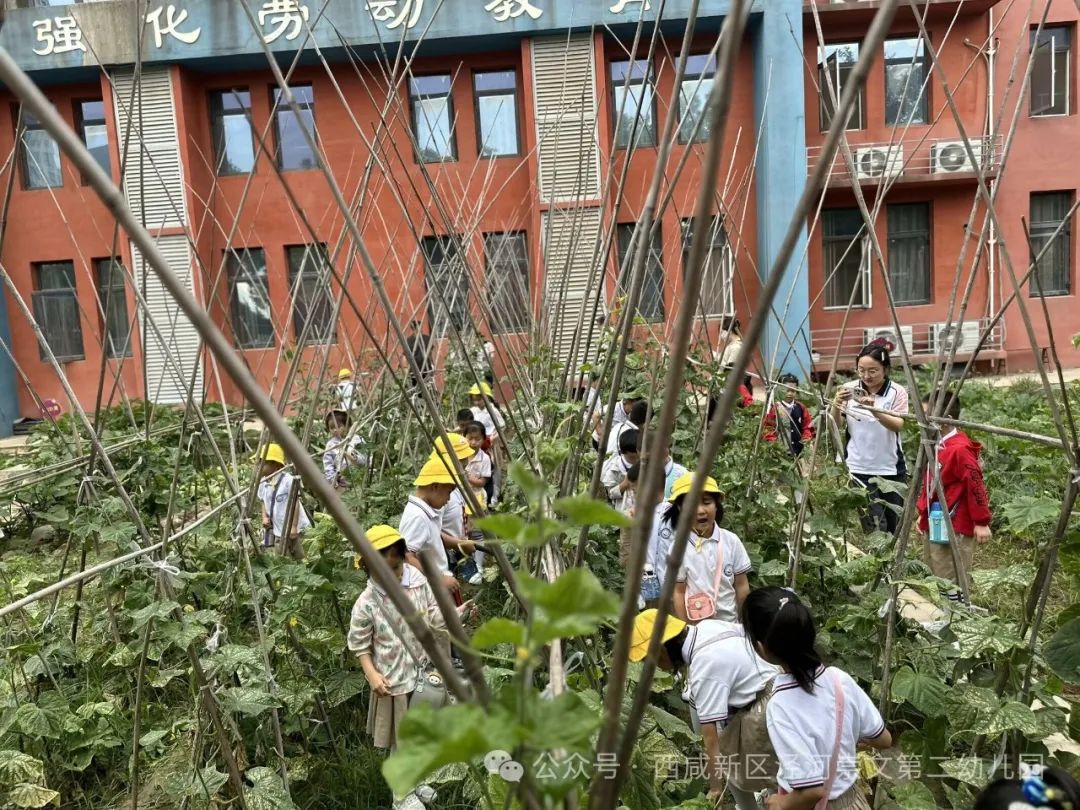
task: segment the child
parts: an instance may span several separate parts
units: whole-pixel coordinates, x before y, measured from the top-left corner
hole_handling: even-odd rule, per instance
[[[664,467],[664,491],[663,495],[664,499],[670,498],[675,482],[680,478],[688,474],[689,471],[684,466],[673,461],[670,450],[670,442],[664,449],[665,466]],[[645,459],[648,454],[644,448],[645,433],[639,434],[639,453],[641,459]]]
[[[475,421],[471,408],[465,408],[458,411],[457,416],[457,432],[461,435],[466,435],[468,425]]]
[[[644,429],[650,415],[649,403],[645,400],[639,400],[631,408],[626,421],[617,426],[613,426],[609,436],[606,452],[608,458],[618,454],[619,450],[619,440],[622,435],[630,430],[640,434]]]
[[[285,457],[283,448],[275,443],[269,443],[253,460],[260,462],[258,496],[262,503],[262,525],[264,529],[264,547],[277,547],[280,552],[301,561],[304,556],[302,535],[312,524],[299,498],[300,479],[284,472]],[[291,499],[293,512],[289,530],[285,525]]]
[[[738,810],[759,810],[754,791],[774,786],[777,766],[766,728],[765,715],[773,680],[780,671],[761,659],[747,643],[743,629],[739,624],[723,621],[710,621],[694,627],[672,616],[665,623],[657,666],[669,672],[685,672],[692,715],[702,735],[706,757],[705,774],[709,783],[708,799],[719,803],[726,782]],[[656,622],[657,610],[645,610],[636,617],[629,657],[632,662],[644,661]]]
[[[399,530],[406,542],[408,552],[407,561],[419,570],[423,570],[419,558],[420,554],[429,549],[435,558],[438,573],[457,604],[461,603],[458,582],[451,572],[441,525],[441,511],[448,503],[451,495],[457,487],[457,479],[437,452],[433,454],[424,465],[414,481],[415,491],[408,499],[399,522]]]
[[[482,424],[485,428],[486,440],[483,449],[491,451],[492,465],[491,483],[488,493],[488,505],[494,505],[497,501],[500,487],[499,483],[500,453],[497,441],[499,433],[506,426],[503,418],[492,396],[492,388],[488,383],[483,382],[478,385],[473,385],[469,391],[473,420]]]
[[[344,474],[350,466],[362,467],[367,465],[368,457],[363,451],[364,439],[355,433],[351,438],[347,438],[351,423],[351,418],[347,410],[332,410],[325,415],[325,425],[330,437],[327,442],[323,456],[324,473],[328,482],[340,492],[349,486]]]
[[[723,514],[721,491],[712,477],[706,479],[700,502],[696,506],[695,517],[683,560],[678,572],[674,595],[673,613],[681,619],[694,623],[710,619],[736,621],[739,608],[749,592],[748,574],[752,567],[748,554],[737,535],[718,526]],[[672,540],[683,508],[688,508],[686,497],[693,485],[694,475],[688,472],[675,483],[668,507],[661,520],[669,530]],[[671,540],[663,556],[663,566],[667,566],[667,558]]]
[[[418,682],[420,671],[428,662],[427,654],[400,613],[379,585],[370,579],[353,606],[347,638],[348,649],[356,655],[371,689],[366,730],[372,737],[375,748],[396,750],[399,727]],[[445,623],[430,586],[420,571],[406,561],[407,552],[405,540],[392,526],[380,525],[367,530],[367,539],[386,561],[400,582],[414,608],[437,634],[445,630]],[[393,806],[410,806],[408,796]]]
[[[482,505],[486,505],[487,497],[492,475],[492,464],[490,455],[483,449],[486,439],[486,430],[482,422],[472,421],[467,424],[463,434],[474,454],[469,459],[465,469],[467,480],[475,495]]]
[[[976,798],[972,810],[1078,810],[1080,806],[1080,783],[1068,772],[1056,767],[1049,766],[1034,770],[1020,780],[998,779],[984,788]]]
[[[606,491],[610,504],[623,514],[630,516],[633,512],[635,483],[630,480],[629,471],[639,462],[639,432],[635,429],[623,431],[619,437],[618,452],[606,460],[602,470],[601,481]],[[620,564],[625,567],[629,559],[629,551],[630,531],[629,527],[620,527],[619,556]]]
[[[796,399],[797,377],[790,373],[784,373],[779,379],[783,398],[774,398],[770,408],[764,418],[763,439],[768,442],[775,442],[781,437],[791,453],[796,456],[800,456],[805,442],[812,441],[814,434],[813,421],[807,407]]]
[[[970,574],[975,543],[987,543],[992,537],[990,526],[992,518],[980,460],[981,445],[954,427],[940,439],[936,446],[935,456],[947,505],[942,509],[950,513],[963,571],[957,572],[946,527],[941,522],[931,530],[929,510],[938,503],[938,494],[930,469],[926,474],[918,498],[919,528],[928,565],[935,576],[963,586],[963,594],[970,596],[971,581]],[[961,412],[960,398],[949,389],[945,394],[945,418],[958,420]],[[954,589],[947,596],[952,602],[962,601],[960,589]],[[930,409],[934,403],[934,397],[926,396],[923,404]]]
[[[773,694],[766,711],[768,734],[779,761],[778,781],[781,792],[766,799],[766,810],[870,810],[870,805],[857,784],[856,747],[862,743],[881,750],[891,747],[892,739],[876,707],[850,675],[834,667],[825,668],[815,648],[816,631],[811,614],[792,590],[771,586],[749,592],[740,612],[747,638],[762,659],[783,669],[774,682]]]
[[[346,368],[342,368],[339,372],[338,377],[339,381],[336,387],[336,392],[339,403],[339,407],[347,412],[351,410],[354,403],[355,387],[352,378],[352,373],[350,369]]]
[[[614,411],[611,429],[613,433],[618,426],[628,421],[630,412],[635,404],[643,399],[638,392],[623,393],[621,400],[614,404]],[[592,411],[593,432],[592,437],[594,448],[600,451],[600,434],[606,414],[606,408],[595,407]]]

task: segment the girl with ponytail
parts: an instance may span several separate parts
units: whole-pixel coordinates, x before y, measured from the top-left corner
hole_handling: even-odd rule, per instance
[[[741,617],[748,641],[761,658],[781,668],[766,711],[767,732],[779,762],[778,781],[781,793],[768,797],[766,810],[871,810],[865,795],[859,786],[856,765],[856,748],[860,743],[882,749],[890,747],[893,741],[878,711],[868,696],[846,672],[824,665],[815,647],[816,629],[810,612],[793,591],[775,586],[751,591],[742,604]]]

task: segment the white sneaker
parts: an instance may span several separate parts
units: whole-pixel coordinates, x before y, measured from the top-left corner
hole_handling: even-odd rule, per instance
[[[425,784],[421,784],[415,789],[414,793],[424,805],[432,806],[437,798],[437,793],[435,789],[429,785]]]
[[[479,571],[475,573],[467,580],[467,584],[474,586],[482,584],[483,580],[481,572]]]

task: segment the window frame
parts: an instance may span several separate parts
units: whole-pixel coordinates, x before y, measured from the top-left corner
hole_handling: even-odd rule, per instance
[[[720,251],[719,268],[723,276],[721,280],[723,301],[728,306],[721,312],[707,312],[700,306],[696,316],[706,320],[729,318],[735,316],[734,289],[735,263],[734,251],[725,224],[725,217],[721,214],[716,214],[708,218],[708,224],[711,235],[707,250],[710,255]],[[682,280],[685,285],[689,257],[695,224],[695,216],[680,218]],[[702,278],[703,289],[710,268],[707,266]],[[699,292],[699,305],[701,300]]]
[[[451,326],[460,330],[467,328],[471,318],[469,297],[473,293],[467,265],[461,249],[465,247],[459,234],[430,234],[422,237],[419,246],[424,275],[425,291],[428,301],[428,321],[431,326],[430,334],[432,339],[446,338],[451,332]],[[456,308],[446,306],[445,290],[450,289],[450,284],[443,284],[443,291],[437,295],[432,293],[433,282],[448,278],[448,271],[440,269],[444,266],[455,262],[459,264],[460,277],[450,281],[457,281],[461,288],[454,287],[455,291],[463,292],[464,298],[460,311],[461,323],[456,325],[453,319],[458,312]],[[434,266],[431,260],[432,252],[428,250],[428,245],[436,245],[442,248],[443,254],[439,273],[434,272]],[[435,328],[442,325],[441,329]]]
[[[267,320],[269,327],[269,337],[267,343],[248,342],[241,340],[240,332],[237,328],[236,305],[235,293],[237,269],[243,267],[244,260],[241,255],[247,256],[256,251],[261,254],[262,274],[262,291],[269,307],[271,303],[269,279],[269,271],[266,260],[266,251],[262,246],[228,247],[224,250],[225,259],[225,275],[227,288],[229,325],[235,348],[240,351],[262,350],[276,348],[277,338],[274,326],[272,307]],[[290,283],[290,298],[292,290]],[[297,332],[294,336],[299,337]]]
[[[521,105],[519,96],[520,80],[519,72],[516,67],[505,67],[503,68],[492,68],[474,69],[472,73],[472,81],[474,116],[476,139],[477,155],[479,159],[486,160],[514,157],[520,157],[522,153],[522,140],[523,128],[521,122]],[[480,98],[509,95],[514,97],[514,115],[516,151],[512,153],[504,153],[489,155],[483,153],[484,140],[479,100]],[[511,91],[503,90],[492,90],[482,91],[477,88],[477,76],[485,73],[511,73],[514,77],[514,86]]]
[[[15,144],[17,148],[22,191],[38,191],[64,187],[63,157],[58,142],[49,135],[57,154],[57,164],[59,168],[59,183],[55,185],[50,184],[40,185],[30,185],[30,166],[27,160],[25,137],[25,133],[31,131],[45,131],[39,121],[29,112],[24,113],[20,119],[20,105],[16,102],[12,107],[12,119],[15,129]],[[31,118],[36,124],[32,127],[27,126],[26,121],[27,117]]]
[[[309,167],[286,168],[282,166],[282,144],[280,118],[283,112],[294,115],[290,106],[283,102],[279,103],[278,94],[282,91],[278,85],[271,85],[269,89],[270,97],[270,107],[272,114],[275,164],[278,170],[283,172],[306,171],[318,171],[318,157],[317,152],[311,153],[316,165]],[[311,102],[296,102],[299,109],[310,111],[315,143],[319,146],[319,140],[317,124],[315,95],[313,82],[302,82],[288,86],[292,93],[301,88],[309,88],[311,92]]]
[[[34,318],[41,330],[41,337],[52,352],[57,362],[64,363],[86,360],[85,349],[85,342],[82,330],[82,313],[79,305],[76,268],[73,260],[35,262],[31,264],[31,277],[32,285],[31,302]],[[54,318],[46,318],[39,308],[39,302],[51,299],[58,300],[70,299],[73,306],[75,322],[74,329],[78,336],[79,354],[60,354],[49,340],[48,330],[57,322]],[[41,272],[44,267],[52,265],[67,265],[71,271],[71,286],[67,288],[53,288],[43,289],[41,283]],[[39,357],[43,361],[48,361],[48,353],[38,340]]]
[[[836,114],[833,110],[827,123],[825,119],[825,105],[831,102],[828,93],[828,85],[823,79],[823,70],[829,59],[825,55],[826,49],[854,46],[856,63],[857,63],[862,42],[843,41],[827,42],[818,45],[817,78],[818,84],[817,89],[820,132],[827,132],[831,124],[831,116]],[[866,85],[865,81],[860,89],[857,106],[852,112],[845,130],[848,132],[865,130],[867,126],[866,115]],[[840,62],[836,61],[837,69],[834,82],[837,100],[842,96],[844,85],[840,79]],[[848,70],[853,69],[855,63],[851,63]],[[857,126],[852,125],[853,120],[857,122]]]
[[[304,326],[297,324],[299,296],[302,291],[305,310],[305,325],[313,309],[303,286],[304,271],[308,262],[303,262],[299,268],[294,268],[291,258],[293,250],[305,250],[304,257],[319,252],[328,267],[331,261],[324,242],[312,243],[290,244],[284,245],[288,286],[289,315],[293,331],[293,338],[298,348],[336,345],[338,341],[338,324],[333,324],[334,328],[326,338],[312,337],[310,329],[308,338],[301,343],[300,339]],[[332,275],[327,273],[327,282],[325,290],[320,290],[320,295],[326,295],[332,312],[336,301],[330,282]],[[318,266],[315,270],[317,281],[319,276]]]
[[[106,146],[108,157],[108,166],[103,166],[98,162],[99,166],[111,177],[113,165],[111,149],[111,143],[109,136],[108,113],[104,99],[92,98],[72,99],[74,127],[84,145],[89,152],[90,148],[87,139],[85,129],[87,125],[96,126],[103,126],[105,130]],[[85,119],[83,105],[97,103],[102,105],[102,119]],[[81,185],[89,185],[88,177],[81,175]]]
[[[716,56],[711,53],[703,53],[689,54],[687,61],[696,57],[706,57],[706,71],[692,74],[685,71],[681,85],[675,89],[676,102],[678,106],[678,117],[679,125],[677,129],[677,135],[678,143],[685,145],[707,142],[708,138],[702,138],[700,134],[703,127],[698,126],[694,138],[685,138],[683,128],[685,112],[683,108],[683,101],[682,90],[689,82],[693,82],[695,96],[702,86],[702,82],[707,79],[715,82],[716,70]],[[708,115],[708,108],[706,107],[704,114]]]
[[[1073,52],[1074,26],[1069,24],[1043,26],[1041,34],[1045,36],[1048,32],[1061,31],[1066,34],[1065,63],[1066,68],[1064,100],[1065,111],[1061,112],[1035,112],[1033,108],[1035,96],[1031,85],[1035,77],[1034,63],[1039,45],[1036,40],[1037,25],[1029,29],[1029,51],[1032,64],[1028,84],[1028,118],[1051,118],[1066,117],[1073,114],[1073,85],[1074,79]],[[1056,57],[1059,52],[1056,48],[1050,52],[1051,88],[1051,104],[1047,109],[1053,108],[1054,78],[1057,72]]]
[[[925,300],[902,301],[894,297],[894,303],[896,307],[909,306],[926,306],[934,303],[934,217],[933,202],[916,200],[886,204],[886,250],[890,285],[895,292],[896,286],[891,276],[895,264],[892,254],[893,231],[890,226],[889,217],[889,211],[900,208],[916,206],[922,207],[926,213],[926,296]],[[906,232],[910,235],[915,232]]]
[[[843,238],[850,238],[849,246],[841,257],[842,260],[851,249],[860,250],[859,267],[859,283],[861,287],[861,293],[851,305],[851,309],[870,309],[872,305],[872,258],[870,246],[870,238],[865,221],[860,217],[860,227],[854,235],[830,236],[825,233],[825,217],[829,212],[852,211],[858,212],[857,208],[848,205],[822,209],[821,218],[822,261],[823,275],[823,310],[828,311],[843,311],[848,309],[848,302],[837,304],[829,304],[829,281],[835,268],[830,267],[827,254],[828,244],[833,241],[838,241]]]
[[[1070,214],[1065,226],[1057,238],[1064,236],[1066,243],[1064,254],[1068,263],[1064,277],[1067,283],[1067,290],[1042,291],[1039,281],[1040,267],[1036,266],[1028,282],[1029,298],[1060,298],[1074,295],[1074,264],[1075,236],[1073,232],[1073,220],[1076,214]],[[1043,239],[1045,235],[1035,233],[1037,224],[1048,222],[1045,220],[1035,220],[1032,214],[1032,204],[1036,197],[1046,197],[1052,195],[1059,195],[1065,197],[1066,213],[1071,211],[1076,199],[1076,192],[1072,190],[1040,190],[1029,192],[1029,237],[1031,241],[1029,252],[1029,262],[1034,263],[1036,257],[1046,243],[1036,249],[1035,238]],[[1052,230],[1056,230],[1061,221],[1057,220]]]
[[[657,129],[658,115],[658,105],[655,67],[649,58],[624,58],[608,60],[609,106],[611,113],[612,137],[612,150],[623,151],[633,149],[656,148],[659,140]],[[617,88],[631,89],[635,84],[648,85],[651,89],[649,111],[652,123],[652,143],[640,143],[640,126],[637,135],[637,142],[623,145],[618,144],[620,112],[615,94]],[[631,71],[635,65],[645,64],[647,68],[646,77],[639,82],[623,80],[616,81],[613,75],[614,67],[625,63],[627,72]],[[638,111],[638,116],[646,109],[643,104]]]
[[[659,317],[646,316],[642,310],[643,299],[639,299],[634,318],[640,317],[644,322],[653,324],[666,322],[667,316],[665,295],[667,278],[663,260],[663,233],[659,222],[654,222],[655,232],[649,246],[650,254],[649,260],[655,259],[654,271],[659,282],[658,297]],[[625,252],[633,244],[634,232],[637,222],[616,223],[615,245],[616,251],[616,295],[621,298],[629,292],[624,287],[622,268],[626,257]],[[642,294],[646,292],[649,281],[648,270],[643,281]],[[621,233],[630,233],[629,240],[624,248]]]
[[[133,329],[127,302],[127,286],[122,257],[110,257],[92,259],[95,289],[99,306],[99,322],[105,356],[110,359],[129,358],[133,356]],[[110,325],[108,317],[112,308],[110,301],[115,302],[118,300],[122,308],[124,328],[124,351],[118,354],[114,349],[113,337],[109,331]],[[110,282],[107,289],[102,284],[102,269],[110,268],[109,278]],[[114,267],[119,269],[119,283],[114,279],[112,271]]]
[[[492,315],[490,327],[493,334],[505,335],[526,333],[529,329],[533,318],[531,287],[531,267],[529,259],[529,245],[527,232],[523,230],[487,232],[482,234],[485,265],[485,291],[489,301]],[[500,321],[500,304],[505,303],[498,290],[492,288],[492,274],[493,255],[489,250],[489,241],[496,238],[507,239],[520,239],[522,250],[523,268],[515,267],[515,271],[523,269],[524,288],[520,302],[520,320],[511,325]],[[518,302],[511,302],[512,306],[517,306]],[[502,290],[506,289],[504,281]]]
[[[888,37],[882,45],[882,50],[884,119],[885,126],[902,127],[928,126],[930,122],[932,77],[929,45],[921,34],[917,33],[912,35],[896,35]],[[888,104],[889,93],[888,72],[890,65],[890,60],[886,58],[885,49],[890,42],[909,41],[918,41],[921,46],[922,56],[917,60],[891,60],[892,64],[912,65],[917,61],[921,64],[923,75],[919,91],[919,98],[922,108],[922,119],[918,121],[908,120],[889,121]]]
[[[417,164],[437,164],[457,162],[459,158],[455,120],[454,89],[454,72],[426,72],[417,74],[411,72],[406,75],[406,87],[410,116],[410,123],[415,144],[414,153]],[[422,155],[420,133],[417,125],[418,119],[416,101],[430,98],[446,98],[447,104],[449,157],[444,157],[437,160],[425,160]],[[412,80],[436,77],[447,77],[449,85],[445,95],[432,93],[414,94]]]
[[[249,86],[232,86],[221,88],[210,88],[207,94],[207,106],[212,148],[214,157],[214,175],[220,177],[231,177],[257,173],[259,153],[253,123],[253,96]],[[222,127],[219,140],[218,121],[239,115],[247,120],[252,149],[252,165],[249,171],[221,171],[224,164],[225,146],[224,127]],[[219,110],[216,102],[219,98],[240,93],[247,93],[248,104],[245,115],[234,112],[226,112],[223,107]],[[277,125],[277,114],[275,113],[274,135],[275,139],[275,162],[279,161],[277,141],[279,137]],[[312,103],[312,118],[314,122],[314,103]]]

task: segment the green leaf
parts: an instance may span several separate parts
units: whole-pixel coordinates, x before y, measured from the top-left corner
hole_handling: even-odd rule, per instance
[[[140,629],[146,625],[150,620],[160,620],[171,616],[172,614],[179,606],[176,602],[169,600],[162,600],[150,604],[129,614],[130,619],[132,620],[134,629]]]
[[[128,645],[120,645],[109,657],[106,661],[110,665],[121,668],[127,668],[134,664],[136,659],[136,654]]]
[[[1080,683],[1080,617],[1067,622],[1060,627],[1043,647],[1043,654],[1048,664],[1055,674],[1067,683],[1076,684]]]
[[[940,763],[942,769],[946,774],[959,781],[980,789],[991,779],[993,771],[993,762],[973,757],[949,759]]]
[[[185,675],[184,670],[173,668],[168,669],[153,669],[148,672],[148,683],[155,688],[164,688],[174,679]]]
[[[513,540],[518,537],[526,525],[524,520],[516,515],[499,513],[501,514],[491,514],[475,520],[473,525],[497,538],[508,540]]]
[[[243,667],[247,666],[257,669],[262,669],[263,661],[258,650],[252,647],[235,644],[225,644],[211,658],[207,667],[216,675],[230,677]]]
[[[518,647],[524,645],[525,629],[521,623],[502,617],[495,617],[487,621],[476,630],[472,638],[472,646],[477,649],[489,649],[500,644],[508,643]]]
[[[580,748],[587,744],[592,733],[599,727],[600,717],[597,713],[591,712],[575,692],[567,691],[550,700],[535,701],[531,707],[532,715],[525,739],[525,743],[538,750],[571,749]]]
[[[159,746],[162,742],[170,733],[170,729],[166,728],[160,728],[149,731],[140,736],[139,743],[140,747],[146,749],[153,749]]]
[[[59,735],[53,730],[45,711],[35,703],[25,703],[16,711],[15,720],[15,725],[23,733],[36,739],[47,738],[54,738]]]
[[[1037,733],[1039,726],[1033,711],[1027,706],[1016,701],[1007,701],[999,706],[988,716],[980,717],[973,730],[979,733],[994,736],[1009,730],[1018,730],[1024,733]]]
[[[528,468],[519,462],[512,462],[509,469],[509,478],[519,486],[529,501],[534,507],[546,494],[549,487],[544,480],[537,476]]]
[[[40,782],[44,776],[44,766],[41,761],[22,752],[15,750],[0,750],[0,785],[8,785],[23,782]]]
[[[227,782],[227,775],[210,766],[192,773],[186,772],[169,774],[165,780],[165,785],[167,794],[174,797],[182,797],[208,800],[214,797]]]
[[[1015,627],[992,617],[969,616],[954,622],[949,627],[959,642],[961,656],[965,658],[974,658],[989,652],[1003,654],[1024,646],[1017,633]]]
[[[532,639],[539,644],[545,644],[556,639],[588,635],[595,632],[602,623],[615,620],[619,605],[617,598],[606,591],[595,576],[585,568],[574,568],[562,574],[554,583],[548,583],[523,574],[519,581],[522,591],[527,598],[531,599],[535,608]]]
[[[582,526],[589,526],[596,525],[603,526],[628,527],[632,525],[632,520],[612,507],[608,504],[584,495],[579,495],[555,500],[554,509],[560,514],[564,515],[573,525]]]
[[[60,795],[57,791],[52,790],[40,785],[28,783],[22,783],[13,787],[7,794],[7,802],[21,808],[40,808],[51,804],[59,807]]]
[[[256,717],[281,704],[276,699],[263,689],[248,687],[231,687],[220,692],[218,696],[222,707],[229,711],[239,713],[247,716]]]
[[[292,801],[278,774],[270,768],[264,767],[250,768],[246,773],[246,778],[250,785],[244,789],[244,798],[249,810],[296,810],[296,806]]]
[[[515,540],[516,544],[526,548],[534,548],[543,546],[550,542],[552,538],[565,531],[565,525],[557,521],[544,517],[533,519]]]
[[[938,810],[938,805],[932,793],[928,787],[920,782],[912,781],[890,785],[889,792],[902,810]]]
[[[495,706],[493,712],[502,712],[495,716],[490,716],[477,706],[469,704],[454,704],[437,711],[427,704],[419,704],[412,707],[402,720],[397,749],[383,764],[382,773],[395,794],[406,794],[436,769],[454,762],[470,762],[494,750],[513,751],[519,742],[512,716]]]
[[[367,684],[366,679],[361,672],[342,670],[337,670],[324,680],[323,685],[328,704],[332,709],[341,705],[364,690]]]
[[[895,673],[891,687],[893,699],[907,701],[925,716],[939,716],[945,714],[946,708],[947,689],[942,681],[933,675],[917,672],[908,666],[903,666]]]
[[[1025,590],[1034,579],[1035,571],[1033,566],[1026,564],[1016,564],[1002,568],[987,570],[976,570],[972,572],[972,577],[978,590],[985,593],[996,593],[1002,590]]]
[[[1007,521],[1010,529],[1015,533],[1020,534],[1034,527],[1049,523],[1057,519],[1061,508],[1059,502],[1046,497],[1036,496],[1020,496],[1004,504],[1000,511]]]

